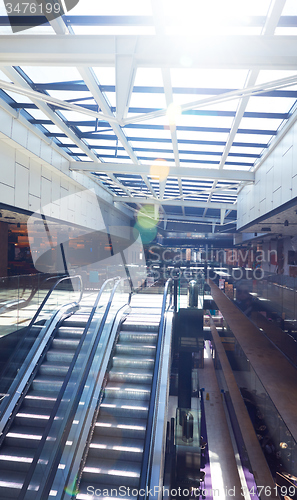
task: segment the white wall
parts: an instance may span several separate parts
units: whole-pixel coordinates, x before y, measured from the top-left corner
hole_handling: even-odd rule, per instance
[[[255,184],[244,187],[238,196],[237,211],[238,216],[237,225],[238,229],[266,214],[297,196],[297,123],[295,122],[281,141],[271,153],[255,173]]]
[[[102,229],[102,217],[110,226],[115,227],[118,235],[126,237],[130,219],[128,210],[114,207],[112,195],[94,181],[81,173],[69,171],[69,161],[67,155],[63,151],[20,115],[2,101],[0,107],[0,202],[14,207],[32,212],[43,212],[47,216],[83,227],[95,230]]]

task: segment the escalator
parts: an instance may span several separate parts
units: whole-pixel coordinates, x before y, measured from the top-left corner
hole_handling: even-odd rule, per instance
[[[51,343],[41,363],[32,378],[29,388],[23,396],[21,404],[15,412],[15,416],[10,426],[6,427],[5,432],[0,439],[0,499],[17,498],[21,489],[48,421],[56,400],[85,327],[90,313],[89,307],[80,310],[75,314],[64,320],[56,329],[50,341]]]
[[[146,429],[157,340],[160,316],[144,323],[143,317],[136,314],[130,314],[122,324],[111,359],[107,383],[104,390],[104,395],[94,429],[79,488],[78,499],[90,492],[90,484],[95,490],[104,489],[110,491],[120,486],[135,488],[139,487],[142,457]],[[122,499],[126,496],[121,494]]]
[[[25,361],[21,364],[17,374],[0,405],[0,500],[15,498],[19,500],[44,500],[53,494],[60,500],[68,498],[70,491],[73,498],[78,487],[77,499],[89,497],[91,484],[96,488],[125,487],[138,487],[145,481],[152,448],[152,437],[157,427],[163,435],[165,404],[158,406],[157,399],[166,400],[164,388],[168,387],[168,367],[170,363],[171,321],[164,320],[171,303],[171,288],[165,287],[164,296],[155,312],[146,304],[146,315],[141,307],[130,307],[131,289],[129,280],[116,278],[105,281],[92,307],[83,308],[68,302],[43,325],[37,313],[32,329],[36,328],[37,338]],[[158,384],[163,379],[161,390]],[[164,351],[167,361],[163,362]]]

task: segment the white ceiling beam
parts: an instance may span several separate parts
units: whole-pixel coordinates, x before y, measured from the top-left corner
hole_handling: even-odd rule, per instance
[[[188,37],[170,36],[144,36],[138,37],[135,53],[135,62],[137,66],[148,67],[183,67],[184,56],[191,57],[191,67],[223,69],[272,69],[295,70],[297,66],[297,36],[283,36],[279,37],[254,35],[196,36]],[[131,46],[135,45],[135,36],[70,35],[38,35],[38,43],[36,43],[36,35],[20,35],[16,36],[0,35],[0,65],[37,65],[86,66],[114,66],[116,61],[116,54],[131,54]]]
[[[183,200],[166,200],[168,199],[163,200],[150,198],[138,197],[128,197],[114,196],[114,202],[133,203],[139,203],[145,205],[150,204],[154,205],[157,204],[165,206],[181,206],[184,204],[185,207],[208,208],[219,209],[234,210],[238,209],[237,208],[236,204],[231,203],[207,202],[193,201],[187,200],[181,201]]]
[[[99,161],[95,154],[89,149],[87,145],[76,136],[56,113],[52,111],[46,103],[36,100],[32,98],[32,101],[47,117],[79,147],[82,151],[86,153],[89,158],[95,163],[93,164],[99,164]],[[2,67],[1,69],[4,74],[20,87],[24,87],[26,89],[31,89],[30,85],[26,82],[14,68],[6,67]]]
[[[220,170],[212,168],[188,167],[179,167],[175,166],[170,166],[169,176],[173,177],[207,179],[215,179],[229,181],[242,182],[240,181],[254,182],[255,177],[253,172],[237,170],[225,169]],[[127,174],[150,175],[150,165],[144,165],[128,163],[116,163],[112,162],[101,163],[86,161],[70,161],[70,170],[98,172],[110,173],[108,172]]]
[[[116,64],[115,68],[116,76],[116,116],[119,122],[123,121],[126,117],[129,107],[130,100],[133,88],[135,77],[136,70],[134,62],[134,57],[130,55],[116,55]]]
[[[78,69],[87,86],[92,94],[94,98],[99,105],[103,112],[107,116],[107,120],[111,119],[110,120],[110,125],[112,129],[116,135],[134,164],[138,164],[138,160],[134,152],[121,128],[118,124],[113,122],[114,116],[103,94],[100,90],[92,70],[93,69],[89,68],[79,67]],[[142,177],[147,187],[153,196],[157,196],[153,189],[147,177]]]

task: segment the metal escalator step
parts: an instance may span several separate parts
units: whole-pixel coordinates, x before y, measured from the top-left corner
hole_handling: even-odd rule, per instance
[[[66,350],[58,349],[54,348],[56,349],[50,349],[47,353],[46,357],[49,362],[61,362],[68,363],[70,364],[73,358],[74,354],[74,352],[69,351],[71,350]]]
[[[20,426],[12,425],[4,440],[5,446],[25,447],[32,448],[37,448],[38,444],[42,437],[42,429],[30,426]]]
[[[135,418],[143,419],[147,418],[148,410],[148,402],[144,401],[139,402],[133,399],[132,400],[108,397],[105,396],[100,406],[100,417],[104,418],[112,416],[120,416],[124,418],[132,417]]]
[[[55,403],[56,399],[55,394],[51,391],[46,391],[30,390],[26,395],[23,401],[22,406],[22,407],[27,408],[38,408],[38,410],[41,406],[43,409],[52,409]]]
[[[150,385],[141,383],[139,385],[133,384],[125,384],[118,382],[114,382],[110,381],[112,382],[108,382],[105,388],[105,395],[110,396],[116,398],[118,397],[122,399],[136,399],[139,401],[148,400],[150,399],[151,387]]]
[[[134,319],[136,320],[134,321],[126,321],[122,323],[121,327],[121,331],[132,331],[149,332],[153,332],[157,333],[159,328],[159,322],[149,323],[144,320],[143,321],[143,316],[141,320]]]
[[[156,347],[153,345],[147,345],[137,344],[127,343],[123,344],[119,343],[116,346],[115,353],[118,354],[128,354],[130,357],[133,353],[133,355],[154,356]]]
[[[152,380],[152,371],[148,372],[145,368],[144,370],[134,368],[130,368],[125,367],[125,369],[120,370],[120,368],[115,369],[115,368],[111,369],[109,373],[109,382],[129,383],[142,384],[150,384]]]
[[[25,472],[18,472],[11,471],[5,470],[0,470],[0,500],[7,500],[11,498],[18,498],[21,488],[25,479]]]
[[[154,359],[149,357],[141,356],[128,357],[125,355],[118,355],[113,357],[112,361],[113,367],[117,368],[118,367],[126,367],[127,369],[132,367],[135,368],[151,369],[152,370],[154,366]]]
[[[80,327],[81,328],[75,327],[70,327],[60,326],[57,331],[56,338],[64,338],[77,339],[79,340],[82,335],[84,331],[84,328]]]
[[[121,331],[119,337],[119,341],[120,343],[125,342],[129,342],[140,343],[144,344],[145,343],[152,345],[156,344],[158,335],[157,333],[146,332],[126,331]]]
[[[123,461],[115,461],[108,459],[96,459],[88,457],[83,470],[83,480],[89,479],[91,485],[95,479],[97,484],[101,482],[105,483],[109,481],[116,485],[128,485],[131,487],[137,487],[139,482],[141,463],[137,462]]]
[[[11,471],[15,471],[26,472],[29,468],[34,456],[35,452],[35,448],[21,447],[4,446],[1,447],[0,454],[0,471],[7,470]]]
[[[68,339],[54,338],[52,343],[52,347],[54,348],[63,349],[67,349],[76,350],[77,347],[79,343],[79,340],[72,339]]]
[[[78,328],[82,328],[84,329],[87,323],[89,316],[89,314],[82,315],[74,314],[75,315],[71,316],[63,321],[61,325],[63,327]]]
[[[108,436],[95,436],[93,439],[89,449],[89,455],[87,456],[95,458],[111,459],[114,461],[121,460],[136,461],[138,462],[142,460],[143,444],[143,439],[137,439],[121,437],[123,438],[119,439],[118,437]]]
[[[42,407],[36,408],[23,408],[23,404],[19,411],[16,415],[14,421],[14,425],[34,426],[43,428],[45,427],[50,416],[50,412],[49,409],[41,408]],[[1,448],[0,451],[1,453]]]
[[[36,376],[32,383],[32,386],[33,390],[37,390],[41,391],[43,390],[47,392],[48,391],[56,392],[60,390],[62,386],[64,379],[64,377],[58,377],[50,376],[52,377],[41,376],[37,375],[39,376]]]
[[[57,377],[58,376],[65,377],[69,369],[69,365],[62,364],[59,362],[54,362],[44,361],[41,365],[38,371],[38,374],[42,376],[53,376]]]
[[[146,419],[138,419],[126,418],[119,416],[100,416],[99,412],[99,417],[95,425],[94,431],[94,435],[112,436],[120,438],[124,437],[128,437],[140,439],[144,439],[145,435],[146,425]]]

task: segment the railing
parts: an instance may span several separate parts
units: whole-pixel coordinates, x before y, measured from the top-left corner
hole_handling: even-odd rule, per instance
[[[2,399],[0,406],[0,430],[1,432],[11,411],[20,395],[24,389],[39,358],[49,340],[55,324],[64,315],[71,310],[78,306],[82,296],[82,284],[80,276],[74,276],[70,277],[64,277],[59,280],[46,295],[21,339],[14,351],[11,357],[3,368],[0,380],[0,391]]]
[[[0,278],[0,336],[3,337],[28,325],[33,314],[38,308],[51,286],[50,281],[54,280],[58,281],[63,275],[58,275],[51,276],[44,274],[34,274],[30,275],[23,275]]]
[[[139,491],[147,491],[146,487],[148,485],[150,470],[150,465],[152,454],[152,447],[151,445],[154,432],[155,415],[156,407],[156,402],[159,385],[159,372],[161,357],[162,345],[163,343],[166,319],[165,315],[172,303],[172,297],[173,281],[171,277],[167,281],[165,285],[162,304],[161,315],[158,337],[156,348],[155,362],[152,380],[151,392],[148,412],[148,416],[142,461],[140,477]]]
[[[50,415],[47,425],[19,495],[18,500],[25,500],[30,497],[32,487],[41,482],[35,500],[48,498],[66,443],[73,421],[77,421],[76,416],[83,393],[92,390],[87,383],[91,368],[95,362],[97,373],[92,375],[93,379],[93,386],[100,369],[100,362],[97,358],[103,359],[116,311],[125,304],[129,305],[131,298],[131,287],[129,279],[125,278],[121,279],[111,278],[104,283],[100,290],[91,313],[60,391]],[[67,474],[68,470],[59,471],[63,476]],[[63,487],[67,479],[63,478]],[[48,436],[55,437],[49,441]],[[84,408],[87,413],[89,409]]]

